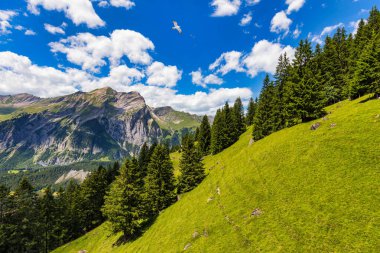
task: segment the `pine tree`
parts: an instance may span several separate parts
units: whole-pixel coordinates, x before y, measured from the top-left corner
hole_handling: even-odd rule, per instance
[[[236,99],[234,105],[232,109],[232,120],[234,127],[234,129],[232,129],[234,133],[233,137],[233,141],[231,144],[237,141],[242,133],[244,133],[246,129],[244,113],[244,109],[241,98],[240,97]]]
[[[223,149],[223,143],[222,136],[223,126],[222,111],[219,109],[218,109],[214,118],[213,124],[212,126],[211,145],[211,150],[212,154],[216,154],[222,151]]]
[[[277,131],[279,123],[278,118],[279,118],[278,103],[278,96],[276,88],[273,82],[271,82],[268,75],[265,76],[263,87],[260,96],[258,105],[257,112],[254,119],[254,125],[253,136],[254,140],[259,140],[268,135],[276,131]]]
[[[350,92],[353,98],[362,96],[367,93],[375,93],[376,96],[379,96],[380,92],[380,38],[380,32],[376,37],[374,36],[364,48],[357,62],[353,80],[352,81]]]
[[[256,112],[257,104],[256,102],[255,104],[255,102],[252,97],[251,97],[249,101],[246,117],[246,124],[249,126],[251,126],[253,123],[254,116]]]
[[[142,207],[143,178],[136,160],[132,161],[127,159],[120,170],[120,174],[111,185],[111,187],[105,198],[105,203],[102,209],[103,214],[111,223],[112,228],[114,232],[122,232],[126,239],[135,235],[140,232],[140,231],[144,217],[144,211]]]
[[[278,103],[279,117],[279,124],[278,128],[281,129],[285,127],[286,127],[286,121],[287,117],[285,108],[286,106],[285,104],[286,102],[284,98],[286,87],[285,87],[288,81],[290,73],[289,74],[290,66],[290,61],[285,52],[284,55],[280,55],[277,66],[275,76],[275,83],[278,95],[278,99],[279,105]]]
[[[104,197],[108,189],[109,184],[108,179],[108,175],[107,171],[104,167],[100,166],[97,170],[93,172],[85,179],[80,188],[80,200],[81,217],[80,221],[84,230],[87,231],[92,229],[100,224],[105,220],[102,214],[101,209],[104,203]]]
[[[187,135],[183,138],[182,143],[182,154],[180,162],[180,168],[181,176],[179,177],[178,192],[183,193],[190,191],[196,187],[197,185],[201,183],[205,176],[204,168],[202,162],[202,156],[200,152],[196,146],[195,147],[194,141],[192,137]]]
[[[141,173],[143,177],[145,177],[147,173],[147,169],[150,159],[150,154],[148,145],[145,143],[144,143],[140,150],[140,151],[138,159],[139,168]]]
[[[211,145],[211,127],[207,115],[204,115],[202,119],[201,126],[200,124],[198,138],[196,136],[196,139],[199,143],[199,147],[202,154],[203,155],[208,155],[210,151]]]
[[[148,174],[145,180],[146,201],[150,209],[149,211],[152,217],[169,206],[174,202],[176,198],[175,191],[175,184],[174,171],[172,163],[169,156],[169,153],[166,147],[162,145],[157,145],[151,157],[148,167]]]

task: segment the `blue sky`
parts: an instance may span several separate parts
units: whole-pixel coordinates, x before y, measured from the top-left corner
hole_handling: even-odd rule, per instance
[[[0,0],[0,94],[13,94],[25,92],[44,97],[64,95],[80,90],[87,91],[108,85],[119,91],[139,91],[151,106],[170,105],[177,109],[200,114],[213,112],[226,101],[232,101],[239,95],[245,102],[252,96],[258,96],[265,73],[273,74],[278,56],[286,51],[291,56],[300,39],[309,38],[314,44],[323,41],[324,37],[334,32],[337,27],[344,26],[348,32],[354,32],[357,20],[368,17],[368,10],[376,4],[380,7],[380,1],[358,0],[281,0],[275,1],[261,0],[106,0],[75,0]],[[171,29],[173,20],[177,20],[183,31],[182,35]]]

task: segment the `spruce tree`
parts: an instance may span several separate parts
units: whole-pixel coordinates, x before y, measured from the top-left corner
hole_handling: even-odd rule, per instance
[[[149,212],[151,216],[154,216],[175,202],[176,197],[175,190],[175,182],[173,165],[170,159],[169,153],[166,147],[162,145],[157,145],[151,157],[148,167],[148,174],[145,179],[145,183],[146,201],[149,208]]]
[[[147,173],[147,169],[150,159],[150,154],[148,145],[145,143],[144,143],[140,150],[140,151],[138,159],[139,168],[141,173],[143,177],[145,177]]]
[[[273,82],[271,82],[267,74],[264,81],[262,90],[260,96],[258,105],[257,112],[254,119],[254,125],[253,136],[254,140],[259,140],[268,135],[276,131],[277,131],[279,123],[278,98],[277,90]]]
[[[210,151],[211,145],[211,127],[207,115],[204,115],[202,119],[201,126],[200,124],[198,138],[196,136],[196,140],[197,140],[199,144],[199,148],[203,156],[204,155],[208,155]]]
[[[234,129],[232,129],[234,133],[233,139],[233,143],[237,141],[241,134],[245,132],[246,128],[244,114],[244,109],[241,98],[240,97],[236,99],[234,105],[232,109],[232,121],[234,124]]]
[[[256,104],[255,102],[252,97],[251,97],[249,101],[246,117],[246,123],[249,127],[250,126],[253,124],[253,121],[257,106],[257,102]]]
[[[105,198],[105,203],[102,209],[103,214],[110,222],[114,233],[115,232],[122,232],[126,239],[135,235],[140,232],[140,231],[144,217],[144,211],[142,207],[143,179],[137,161],[126,160],[120,170],[120,175],[117,176]]]
[[[222,151],[223,149],[223,143],[222,136],[223,126],[222,111],[219,109],[218,109],[214,118],[213,124],[212,126],[211,145],[211,150],[212,154],[216,154]]]
[[[180,168],[181,176],[179,177],[178,192],[182,193],[190,191],[195,188],[199,184],[200,184],[205,177],[204,168],[202,162],[202,156],[200,152],[196,146],[195,146],[193,138],[188,135],[183,138],[182,143],[182,155],[180,161]]]

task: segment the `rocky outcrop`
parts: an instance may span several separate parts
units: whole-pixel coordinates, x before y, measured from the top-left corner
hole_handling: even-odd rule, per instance
[[[104,159],[112,160],[117,159],[137,153],[144,142],[151,143],[160,141],[173,135],[173,141],[178,142],[178,131],[164,128],[174,123],[168,122],[167,113],[157,115],[145,102],[144,98],[138,92],[121,93],[108,88],[103,88],[88,93],[78,92],[67,96],[45,99],[20,99],[16,101],[31,101],[34,113],[25,113],[24,110],[8,120],[0,122],[0,167],[13,168],[28,165],[62,165],[80,161]],[[180,121],[182,117],[191,117],[191,124],[185,128],[196,127],[199,123],[200,119],[196,116],[178,112],[175,119]],[[171,113],[176,112],[172,109]]]

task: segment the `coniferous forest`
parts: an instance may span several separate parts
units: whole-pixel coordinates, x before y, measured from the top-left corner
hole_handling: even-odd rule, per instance
[[[169,148],[162,144],[144,145],[137,156],[105,168],[101,166],[87,177],[81,185],[71,181],[67,187],[54,192],[49,186],[37,194],[27,178],[23,178],[16,189],[12,191],[4,186],[0,186],[0,252],[48,252],[84,234],[104,222],[108,220],[113,232],[122,232],[124,241],[136,238],[148,228],[162,211],[177,201],[180,195],[193,190],[207,175],[202,162],[204,156],[216,154],[234,144],[249,126],[253,126],[253,139],[257,141],[279,130],[322,117],[326,114],[325,107],[346,99],[354,99],[370,93],[375,99],[380,97],[380,11],[375,7],[371,10],[368,20],[360,20],[356,34],[347,34],[344,28],[339,28],[332,37],[327,37],[323,45],[314,46],[307,40],[301,40],[292,61],[286,53],[279,58],[276,73],[272,78],[267,74],[258,100],[250,99],[246,114],[240,97],[231,106],[227,103],[217,111],[211,125],[209,121],[209,117],[205,116],[195,133],[184,136],[179,149],[181,156],[179,167],[180,175],[175,176]]]

